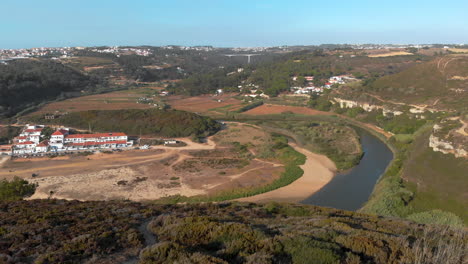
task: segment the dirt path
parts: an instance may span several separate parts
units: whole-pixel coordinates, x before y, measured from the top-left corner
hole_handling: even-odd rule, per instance
[[[467,134],[466,129],[468,127],[468,123],[463,120],[459,119],[459,120],[463,125],[462,127],[456,130],[456,132],[457,132],[465,136],[468,136],[468,132]],[[1,161],[0,163],[1,165]]]
[[[304,165],[300,166],[304,171],[304,173],[302,177],[290,184],[281,188],[265,193],[245,198],[237,199],[237,201],[248,202],[266,202],[270,201],[289,202],[300,202],[319,190],[329,182],[333,178],[336,167],[334,163],[329,159],[326,156],[313,153],[292,143],[291,145],[297,151],[305,155],[307,159]]]
[[[210,150],[215,149],[216,145],[216,143],[210,138],[208,138],[206,143],[197,143],[193,142],[188,138],[177,138],[176,140],[182,141],[188,145],[181,147],[160,146],[159,145],[151,147],[154,149],[160,149],[179,150]]]
[[[171,153],[165,152],[156,154],[144,156],[130,157],[124,156],[120,157],[112,156],[101,156],[101,157],[93,155],[89,156],[91,160],[76,161],[76,162],[64,164],[59,164],[47,166],[37,167],[32,167],[18,170],[16,169],[13,171],[14,174],[40,172],[43,171],[55,171],[59,172],[60,169],[69,168],[76,168],[93,166],[100,167],[104,169],[107,167],[119,166],[120,167],[126,165],[118,162],[127,162],[131,161],[140,162],[146,162],[150,161],[154,159],[161,159],[170,156]],[[0,177],[9,175],[13,172],[6,171],[0,171]],[[105,165],[103,160],[110,160],[114,165]]]
[[[10,157],[6,156],[8,157],[4,157],[0,159],[0,169],[3,165],[3,164],[7,162],[7,159],[8,161]]]

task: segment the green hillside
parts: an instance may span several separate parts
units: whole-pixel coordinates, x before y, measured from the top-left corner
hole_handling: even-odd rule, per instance
[[[24,110],[35,106],[45,101],[65,98],[80,95],[82,91],[94,91],[98,89],[100,85],[104,85],[104,80],[97,78],[93,78],[62,64],[48,60],[15,60],[5,64],[0,64],[0,119],[6,117],[10,117]]]
[[[468,95],[468,56],[460,55],[451,55],[437,58],[429,62],[421,63],[401,72],[379,78],[367,86],[366,91],[379,96],[383,99],[410,104],[419,104],[426,105],[430,107],[445,109],[467,109]]]
[[[48,124],[57,124],[85,130],[91,128],[92,131],[107,132],[124,132],[131,135],[148,135],[168,137],[207,136],[212,134],[219,130],[221,125],[213,119],[188,112],[176,110],[146,109],[148,110],[127,109],[129,110],[94,110],[79,112],[73,112],[62,116],[53,120],[46,120],[41,116],[28,117],[26,121]]]
[[[185,205],[160,205],[113,201],[109,202],[87,202],[56,200],[35,200],[31,201],[0,202],[0,263],[167,263],[319,263],[380,263],[384,264],[399,263],[466,263],[467,231],[434,226],[419,225],[412,222],[355,213],[346,211],[309,206],[270,204],[263,205],[232,203]]]

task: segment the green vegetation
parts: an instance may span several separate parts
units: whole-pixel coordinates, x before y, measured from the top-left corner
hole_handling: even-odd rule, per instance
[[[313,96],[312,94],[308,103],[308,106],[315,109],[322,111],[330,111],[332,105],[330,102],[330,101],[326,95],[319,95],[314,93]]]
[[[30,184],[25,180],[16,177],[10,181],[4,179],[0,181],[0,201],[9,201],[20,200],[25,197],[30,196],[35,193],[36,185],[34,184]]]
[[[244,112],[245,112],[252,109],[257,107],[263,105],[263,101],[257,101],[255,102],[254,102],[241,108],[235,112],[241,113]]]
[[[7,126],[0,126],[0,145],[4,144],[8,144],[14,137],[18,135],[21,130],[21,127]]]
[[[361,210],[362,212],[382,215],[403,217],[423,223],[436,223],[457,226],[461,223],[468,224],[468,218],[464,193],[467,187],[464,177],[468,168],[463,158],[459,158],[432,151],[428,145],[428,138],[432,128],[431,124],[421,127],[414,135],[397,135],[389,141],[397,150],[396,156],[376,186],[370,199]]]
[[[0,118],[6,118],[11,117],[20,112],[33,107],[45,101],[80,95],[82,91],[94,91],[99,89],[100,85],[105,85],[104,81],[98,78],[90,77],[80,72],[66,66],[62,64],[46,60],[15,60],[10,62],[6,65],[0,63]]]
[[[211,135],[220,129],[221,125],[211,118],[197,115],[196,114],[177,110],[164,110],[156,109],[140,110],[131,109],[127,110],[95,110],[80,112],[74,112],[52,120],[46,120],[39,116],[31,117],[28,121],[39,123],[54,124],[58,124],[80,129],[87,129],[91,128],[92,131],[113,132],[123,132],[133,135],[154,135],[168,137],[205,136]]]
[[[336,122],[310,121],[256,121],[255,124],[263,127],[267,130],[287,135],[293,138],[299,145],[303,146],[313,152],[325,155],[333,161],[339,170],[343,170],[351,168],[358,164],[362,156],[362,151],[360,146],[359,137],[353,128],[344,123]]]
[[[189,76],[180,83],[170,89],[175,93],[197,95],[207,93],[213,93],[219,88],[234,91],[238,91],[238,86],[244,83],[252,83],[259,86],[267,95],[276,96],[283,92],[288,91],[290,86],[301,86],[307,84],[303,76],[314,76],[314,85],[323,85],[332,75],[349,74],[355,74],[363,79],[366,76],[383,76],[399,72],[407,67],[416,63],[420,56],[408,56],[377,58],[370,58],[366,56],[358,56],[354,58],[342,58],[328,54],[323,50],[319,48],[314,48],[311,50],[283,54],[276,59],[265,63],[253,64],[245,66],[243,72],[233,72],[233,68],[226,68],[222,69],[214,68],[205,72]],[[298,76],[297,80],[292,81],[292,76]],[[426,56],[421,58],[426,61]]]
[[[146,263],[336,263],[367,263],[386,264],[435,263],[461,264],[466,261],[467,231],[462,229],[451,229],[427,225],[420,225],[410,222],[321,207],[272,203],[261,205],[241,203],[214,203],[174,205],[140,204],[121,201],[87,202],[56,200],[37,200],[33,201],[0,202],[0,242],[1,260],[8,263],[80,263],[84,262],[101,263],[131,262]]]

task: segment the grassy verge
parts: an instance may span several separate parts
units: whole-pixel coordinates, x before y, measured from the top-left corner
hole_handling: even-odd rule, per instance
[[[407,218],[422,223],[427,223],[460,226],[467,223],[468,217],[465,208],[459,196],[460,191],[455,188],[463,188],[464,182],[456,179],[464,173],[460,171],[460,166],[454,157],[434,152],[427,146],[427,139],[433,125],[429,122],[412,135],[397,135],[390,140],[396,152],[396,156],[376,185],[369,200],[360,211],[366,213]]]

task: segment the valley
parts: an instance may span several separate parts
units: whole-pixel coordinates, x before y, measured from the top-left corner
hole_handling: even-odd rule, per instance
[[[231,255],[243,260],[270,260],[275,263],[283,257],[290,260],[316,259],[320,263],[414,263],[430,232],[438,232],[437,241],[449,241],[448,237],[465,240],[468,217],[466,213],[467,129],[466,89],[467,55],[446,48],[369,50],[313,47],[294,51],[268,50],[252,63],[231,60],[223,55],[225,50],[177,50],[158,48],[124,49],[85,48],[71,57],[52,60],[45,58],[11,62],[0,69],[14,84],[3,90],[0,136],[4,158],[0,159],[0,196],[4,202],[0,213],[18,217],[9,206],[14,204],[28,212],[28,221],[15,224],[0,221],[0,238],[5,233],[11,249],[24,245],[18,237],[18,229],[29,225],[62,226],[59,214],[76,215],[65,207],[86,208],[91,215],[105,215],[120,225],[107,233],[115,242],[81,221],[68,219],[88,231],[86,238],[58,232],[58,236],[72,236],[75,240],[69,243],[64,241],[42,252],[32,250],[38,263],[57,263],[56,256],[63,260],[74,260],[76,255],[92,256],[76,252],[85,244],[100,254],[96,263],[130,262],[153,263],[154,258],[175,261],[225,263]],[[69,127],[74,134],[124,132],[132,142],[122,149],[93,149],[54,154],[52,149],[47,149],[49,155],[9,156],[19,142],[10,145],[25,124],[43,124],[53,131]],[[12,90],[22,88],[43,90],[44,94],[18,105],[10,103],[18,99]],[[55,76],[59,81],[31,84],[18,77],[23,69],[31,69],[22,77],[34,79]],[[43,225],[32,204],[56,210],[46,216]],[[223,238],[207,236],[205,242],[188,234],[199,230],[201,235],[221,233]],[[271,251],[263,247],[250,251],[247,241],[254,241],[251,246],[265,245],[283,248]],[[463,248],[451,247],[457,259],[451,263],[461,263]],[[88,243],[113,245],[107,256],[100,247]],[[127,218],[121,216],[119,207],[134,213]],[[247,244],[238,246],[231,244],[240,237]],[[141,237],[157,236],[158,241],[148,242]],[[41,142],[48,141],[50,135],[40,132]],[[302,247],[290,241],[292,236],[302,241]],[[437,259],[440,252],[433,248],[431,258]],[[177,229],[177,235],[169,235],[170,228]],[[312,250],[314,254],[305,256],[305,250]],[[22,257],[15,253],[7,254],[18,259]],[[227,256],[222,250],[235,250]]]

